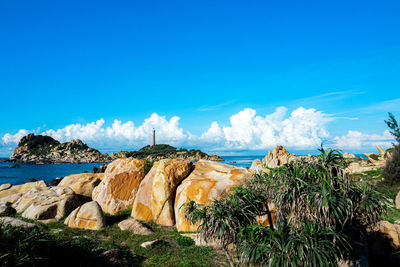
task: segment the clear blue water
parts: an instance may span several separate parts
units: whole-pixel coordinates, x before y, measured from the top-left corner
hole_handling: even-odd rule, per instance
[[[47,183],[51,182],[54,178],[59,177],[64,177],[68,175],[73,174],[82,173],[86,171],[91,172],[94,167],[98,167],[103,163],[95,163],[73,164],[42,164],[22,163],[18,163],[20,166],[20,168],[0,168],[0,184],[10,183],[15,185],[24,183],[28,180],[32,178],[39,180],[43,180]],[[16,163],[0,162],[0,166],[11,166]]]
[[[57,177],[63,177],[72,174],[82,173],[86,171],[90,172],[95,167],[99,167],[102,163],[67,164],[42,164],[20,163],[19,162],[20,168],[8,168],[4,169],[0,168],[0,184],[10,183],[13,184],[22,184],[32,178],[39,180],[44,180],[47,184]],[[265,156],[260,155],[258,156],[223,156],[224,160],[220,162],[222,163],[234,165],[240,167],[250,167],[255,158],[261,159]],[[0,162],[0,166],[7,166],[14,165],[14,163]],[[363,156],[365,159],[365,156],[356,154],[356,156]]]

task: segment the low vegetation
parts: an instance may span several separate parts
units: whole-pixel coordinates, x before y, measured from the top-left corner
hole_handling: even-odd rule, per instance
[[[0,227],[0,266],[14,266],[18,265],[27,266],[227,266],[224,256],[211,248],[202,246],[195,246],[193,240],[180,234],[172,227],[162,227],[149,222],[148,226],[156,232],[150,236],[135,235],[127,231],[121,231],[117,225],[120,221],[129,217],[131,210],[125,210],[116,215],[106,215],[108,225],[106,229],[95,231],[69,228],[61,222],[47,224],[47,225],[24,219],[37,225],[35,229],[30,229],[10,227]],[[151,249],[141,248],[140,243],[156,239],[163,240],[157,246]],[[122,261],[118,263],[103,255],[104,251],[117,250],[117,258]]]
[[[175,156],[180,154],[184,155],[188,157],[193,157],[197,155],[204,157],[208,155],[200,150],[194,149],[178,149],[172,146],[165,144],[157,144],[159,145],[151,146],[149,145],[142,148],[137,151],[122,151],[118,153],[122,154],[126,157],[142,158],[140,159],[146,158],[150,156],[154,158],[161,157]]]
[[[366,227],[377,222],[385,211],[385,204],[381,201],[382,195],[369,187],[352,181],[350,177],[343,171],[347,163],[338,151],[321,149],[321,154],[312,161],[301,160],[258,174],[246,185],[237,187],[225,198],[213,201],[210,206],[201,206],[192,201],[185,206],[188,220],[193,224],[200,223],[199,229],[205,239],[217,239],[226,250],[229,244],[235,244],[236,254],[240,263],[244,265],[289,266],[320,266],[336,266],[338,259],[345,257],[351,257],[354,243],[361,242],[366,232]],[[266,216],[270,225],[261,225],[257,223],[258,216]],[[275,212],[271,206],[280,207]],[[230,262],[233,267],[233,259]]]

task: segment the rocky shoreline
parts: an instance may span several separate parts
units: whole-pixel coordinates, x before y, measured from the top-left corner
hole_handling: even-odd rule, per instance
[[[217,155],[209,155],[199,150],[189,149],[180,149],[167,145],[163,145],[147,146],[142,148],[137,151],[122,151],[110,154],[102,153],[95,149],[88,146],[78,139],[65,143],[61,143],[49,136],[30,134],[21,139],[9,158],[1,160],[1,162],[17,162],[43,164],[60,164],[99,163],[108,163],[119,158],[133,157],[153,162],[159,160],[166,158],[170,158],[183,159],[191,161],[196,161],[202,159],[217,161],[222,161],[223,159]]]

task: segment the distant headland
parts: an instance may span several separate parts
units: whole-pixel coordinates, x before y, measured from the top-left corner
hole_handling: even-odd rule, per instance
[[[30,134],[22,137],[11,156],[3,161],[12,162],[21,162],[43,164],[66,163],[106,163],[114,160],[118,158],[133,157],[140,159],[145,159],[151,161],[159,160],[165,158],[170,158],[187,159],[193,161],[204,159],[216,161],[222,161],[223,159],[216,155],[209,155],[197,149],[179,149],[166,144],[155,144],[146,146],[136,151],[122,151],[110,154],[102,153],[96,149],[90,147],[78,139],[68,142],[62,143],[49,136]]]

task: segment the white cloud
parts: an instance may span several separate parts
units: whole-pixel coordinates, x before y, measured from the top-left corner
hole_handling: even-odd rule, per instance
[[[8,133],[3,136],[2,139],[3,143],[7,145],[10,144],[17,144],[22,137],[32,132],[25,129],[20,129],[16,134],[12,135]]]
[[[378,146],[387,147],[391,146],[392,140],[393,142],[393,137],[388,130],[385,130],[382,135],[374,134],[365,134],[358,131],[350,131],[346,135],[339,137],[337,136],[334,138],[336,142],[334,146],[339,148],[356,149],[360,149],[364,147],[373,147]]]
[[[290,113],[286,107],[279,107],[272,113],[261,116],[253,109],[247,108],[231,116],[229,125],[221,125],[217,121],[212,122],[209,128],[199,135],[195,135],[183,130],[179,125],[180,118],[175,116],[169,119],[154,113],[137,127],[132,121],[123,122],[115,119],[111,125],[107,126],[103,118],[87,124],[72,124],[60,129],[52,129],[42,132],[38,130],[31,131],[23,129],[14,134],[5,134],[2,138],[2,143],[0,147],[11,147],[16,145],[21,137],[31,132],[48,135],[62,142],[69,141],[75,139],[80,139],[91,146],[101,150],[107,148],[108,151],[125,149],[138,148],[151,143],[152,128],[156,129],[157,134],[156,138],[157,143],[166,143],[180,147],[194,147],[210,151],[259,150],[270,149],[277,145],[283,145],[293,150],[299,149],[308,150],[317,148],[321,143],[330,139],[335,141],[334,147],[343,148],[361,148],[378,144],[388,144],[393,139],[387,130],[381,135],[370,135],[355,131],[350,131],[344,136],[331,138],[326,128],[329,123],[335,119],[330,115],[317,110],[300,107]]]

